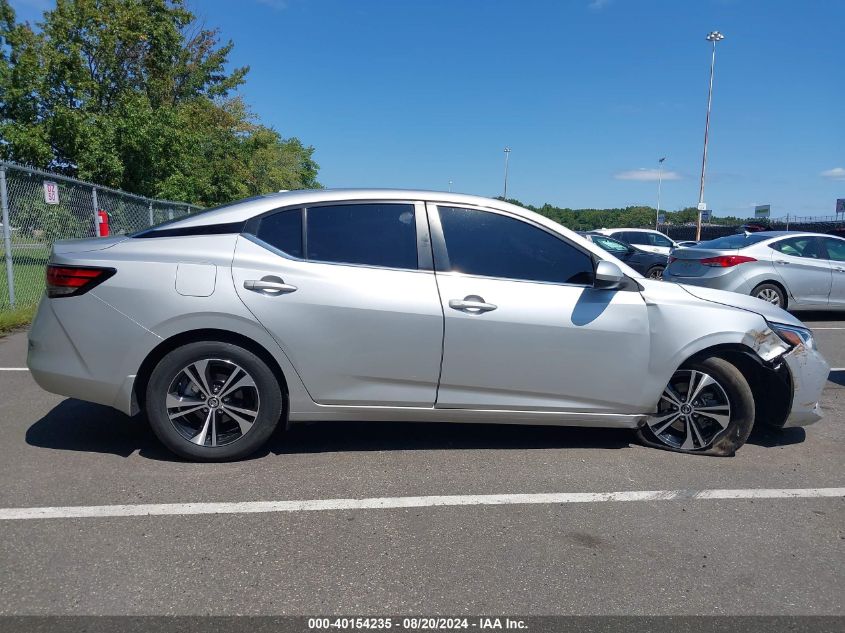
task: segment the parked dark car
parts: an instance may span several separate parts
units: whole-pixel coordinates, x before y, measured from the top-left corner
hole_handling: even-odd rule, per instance
[[[662,279],[663,272],[668,263],[668,256],[661,254],[644,251],[622,241],[597,232],[582,232],[581,235],[590,240],[598,246],[611,254],[643,275],[653,279]]]

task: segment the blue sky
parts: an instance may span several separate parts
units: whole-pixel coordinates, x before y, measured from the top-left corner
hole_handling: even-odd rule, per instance
[[[262,121],[315,147],[321,182],[330,187],[371,186],[447,189],[489,196],[501,195],[505,145],[511,147],[509,194],[526,202],[579,208],[655,204],[657,158],[667,155],[661,207],[672,209],[697,204],[710,55],[706,34],[717,28],[727,36],[718,46],[705,199],[715,214],[753,215],[753,205],[771,203],[773,215],[833,215],[835,197],[845,197],[845,3],[840,0],[558,0],[190,0],[191,9],[235,44],[231,63],[252,67],[241,93]],[[22,19],[36,19],[49,0],[11,0]]]

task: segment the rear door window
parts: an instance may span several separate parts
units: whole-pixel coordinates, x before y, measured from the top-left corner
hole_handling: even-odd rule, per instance
[[[624,232],[620,234],[622,239],[630,244],[643,245],[650,245],[648,234],[640,232],[628,231],[630,232]]]
[[[771,248],[785,255],[797,257],[818,259],[821,255],[818,240],[815,236],[803,236],[784,239],[771,244]]]
[[[417,238],[413,204],[369,204],[344,204],[309,207],[306,211],[306,259],[315,261],[364,265],[405,269],[418,269]]]

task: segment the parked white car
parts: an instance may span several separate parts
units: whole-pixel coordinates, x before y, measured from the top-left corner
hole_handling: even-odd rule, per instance
[[[623,241],[645,251],[662,254],[668,256],[673,249],[679,247],[677,243],[659,231],[647,229],[623,228],[615,228],[607,229],[603,228],[595,231]]]

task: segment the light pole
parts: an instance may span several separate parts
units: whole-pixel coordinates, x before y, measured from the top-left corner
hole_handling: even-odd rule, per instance
[[[706,164],[708,138],[713,86],[713,81],[715,61],[716,43],[724,39],[724,35],[717,31],[713,31],[707,35],[706,40],[712,42],[712,51],[710,73],[708,98],[703,151],[700,184],[700,190],[698,208],[696,236],[696,240],[700,240],[702,217],[702,211],[707,208],[704,199],[704,191]]]
[[[508,174],[509,153],[510,155],[511,149],[508,147],[504,147],[505,159],[504,184],[504,189],[503,198],[506,202],[507,198]]]
[[[658,230],[660,210],[661,187],[662,179],[662,169],[663,163],[666,159],[666,157],[663,157],[658,160],[659,165],[658,180],[657,202],[656,217],[655,226],[655,230]]]
[[[449,192],[452,192],[452,188],[453,182],[452,180],[449,180]]]

